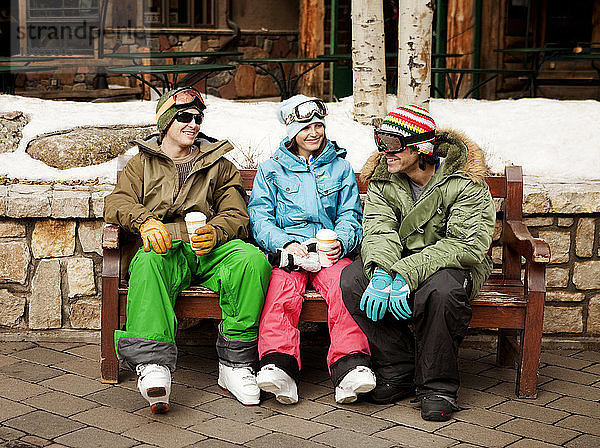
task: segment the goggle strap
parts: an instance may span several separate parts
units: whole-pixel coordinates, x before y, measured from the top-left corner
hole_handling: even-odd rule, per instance
[[[376,132],[376,134],[382,133],[380,134],[396,137],[398,138],[404,147],[411,146],[431,141],[435,138],[435,130],[409,136],[405,136],[389,132]]]

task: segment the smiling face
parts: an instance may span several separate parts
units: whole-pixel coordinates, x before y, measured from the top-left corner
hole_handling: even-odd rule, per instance
[[[178,121],[176,117],[172,122],[168,129],[164,139],[164,143],[182,148],[189,148],[193,144],[196,137],[200,131],[200,124],[197,124],[193,118],[189,123],[185,123]],[[183,110],[195,115],[201,113],[194,107]]]
[[[298,146],[298,151],[300,156],[308,157],[309,156],[320,149],[325,137],[324,127],[322,123],[314,123],[305,127],[295,136],[295,140]]]
[[[404,173],[410,176],[410,174],[418,170],[419,170],[419,159],[418,152],[416,149],[408,148],[401,152],[393,154],[385,154],[388,170],[391,174]]]

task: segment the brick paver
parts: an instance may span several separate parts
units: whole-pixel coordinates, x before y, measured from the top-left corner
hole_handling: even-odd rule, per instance
[[[280,432],[307,439],[327,431],[333,429],[331,426],[295,417],[284,415],[276,415],[254,422],[254,425],[268,430]]]
[[[313,441],[338,448],[358,447],[381,448],[387,448],[396,444],[380,437],[370,436],[348,430],[338,429],[334,429],[312,438],[311,441]]]
[[[84,427],[81,423],[44,411],[39,410],[7,420],[3,424],[7,426],[27,433],[33,435],[48,439],[52,439],[59,436]]]
[[[36,408],[44,410],[67,417],[80,412],[100,406],[98,403],[72,395],[57,391],[50,391],[50,392],[38,395],[25,400],[22,402]]]
[[[73,374],[68,373],[63,375],[46,380],[39,383],[41,385],[56,390],[79,396],[84,396],[110,387],[109,385],[101,384],[99,381]]]
[[[465,442],[474,444],[490,448],[499,447],[503,447],[521,438],[520,437],[510,433],[490,429],[469,423],[461,422],[455,422],[448,426],[439,429],[435,434],[444,436]]]
[[[206,438],[202,435],[185,429],[175,427],[158,422],[153,422],[134,428],[124,432],[123,436],[154,445],[171,448],[179,448],[187,446]]]
[[[233,420],[243,423],[251,423],[268,417],[275,414],[271,411],[258,406],[241,406],[239,402],[234,398],[219,398],[219,399],[206,403],[197,408],[201,410],[217,416]]]
[[[110,431],[116,433],[122,433],[130,429],[135,428],[150,423],[150,419],[145,416],[130,413],[111,407],[105,406],[101,406],[90,410],[73,415],[71,418],[82,423]]]
[[[0,397],[0,422],[11,418],[31,412],[35,410],[35,408],[19,403],[9,400]]]
[[[589,385],[592,384],[598,380],[597,376],[593,374],[575,370],[568,368],[552,365],[548,365],[540,369],[540,374],[544,375],[549,376],[556,379],[561,379],[566,381],[573,382],[585,385]]]
[[[90,448],[90,441],[93,441],[94,448],[129,448],[138,445],[138,441],[97,428],[87,427],[56,438],[55,441],[69,447],[78,448]]]
[[[270,432],[261,428],[218,417],[214,419],[205,422],[201,424],[190,427],[189,430],[202,434],[206,436],[239,444],[243,444],[269,433]]]
[[[587,435],[582,435],[565,444],[566,448],[596,448],[600,446],[600,437],[595,436],[586,434]]]
[[[42,347],[35,347],[28,349],[19,352],[19,358],[45,365],[53,365],[77,358],[73,355]]]
[[[548,406],[556,409],[560,409],[575,414],[579,414],[589,416],[589,417],[600,418],[600,406],[597,402],[571,397],[563,397],[548,404]]]
[[[408,446],[416,448],[443,448],[454,445],[456,444],[456,440],[442,436],[399,425],[376,434],[376,436],[394,441],[398,446]]]
[[[52,378],[64,374],[61,370],[26,361],[20,361],[15,363],[1,367],[0,368],[0,372],[8,376],[32,382],[37,382]]]
[[[271,433],[248,442],[245,446],[256,448],[261,448],[268,447],[273,448],[277,447],[286,448],[324,448],[332,445],[323,445],[323,444],[281,433]],[[239,447],[239,445],[226,445],[229,447]],[[215,448],[221,448],[221,445],[214,445]],[[213,445],[206,445],[208,446],[213,447]],[[226,443],[225,441],[220,443]]]
[[[562,446],[574,448],[600,446],[600,355],[592,350],[543,351],[537,400],[517,399],[514,394],[515,370],[494,366],[495,356],[491,351],[469,348],[460,350],[462,386],[459,392],[459,404],[465,408],[447,422],[427,422],[421,419],[418,404],[411,403],[409,398],[392,405],[377,405],[364,401],[346,405],[335,404],[334,391],[325,364],[325,350],[321,347],[303,347],[303,366],[299,388],[300,402],[294,405],[282,405],[267,393],[260,406],[241,406],[231,395],[217,387],[217,365],[214,347],[182,347],[179,366],[175,373],[171,396],[171,411],[165,415],[153,415],[137,389],[137,378],[134,372],[122,369],[118,386],[99,382],[99,344],[10,342],[0,345],[0,446],[27,448],[133,447],[138,448],[229,448],[238,446],[372,448],[398,446],[433,448],[438,447],[466,448],[483,447],[538,448]]]
[[[2,397],[17,401],[21,401],[30,397],[44,393],[49,391],[49,389],[44,387],[14,378],[10,378],[3,375],[0,378],[0,383],[3,387],[0,387],[0,397]]]
[[[497,429],[503,431],[519,435],[525,437],[541,440],[549,443],[562,444],[576,437],[579,433],[575,431],[525,419],[517,418],[499,426]]]
[[[574,397],[582,398],[588,400],[596,401],[600,400],[600,388],[583,385],[566,381],[556,379],[540,386],[540,388],[561,394],[568,395]]]
[[[538,405],[514,401],[507,401],[491,408],[493,411],[534,420],[545,423],[553,424],[569,415],[568,413]]]
[[[572,415],[556,423],[556,426],[567,428],[579,431],[583,433],[589,433],[593,435],[600,436],[600,419],[579,415]]]

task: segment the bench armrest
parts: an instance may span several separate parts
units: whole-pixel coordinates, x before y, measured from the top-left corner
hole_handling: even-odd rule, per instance
[[[541,239],[533,237],[525,224],[522,221],[510,220],[506,222],[504,232],[504,242],[512,248],[517,253],[525,258],[529,262],[547,264],[550,260],[550,249],[548,243]]]
[[[120,227],[112,224],[105,224],[102,236],[103,262],[102,275],[103,279],[112,278],[119,279],[121,266],[120,259],[120,250],[119,245]]]
[[[120,227],[116,225],[106,223],[103,228],[102,241],[102,249],[119,249],[119,241]]]

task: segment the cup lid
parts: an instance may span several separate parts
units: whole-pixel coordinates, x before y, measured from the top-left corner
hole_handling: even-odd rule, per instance
[[[201,221],[206,220],[206,216],[201,212],[190,212],[185,215],[185,221]]]
[[[337,238],[337,233],[334,231],[330,229],[322,229],[317,232],[316,237],[319,240],[336,240]]]

